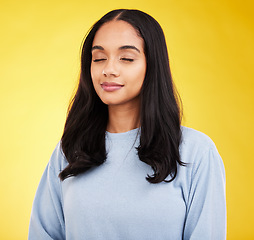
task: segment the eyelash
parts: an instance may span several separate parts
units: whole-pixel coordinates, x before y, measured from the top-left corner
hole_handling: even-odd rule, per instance
[[[99,62],[107,59],[94,59],[93,62]]]
[[[127,58],[121,58],[120,60],[131,62],[135,61],[133,60],[135,59]]]
[[[135,59],[127,58],[122,58],[119,60],[121,60],[129,62],[133,62],[134,60]],[[107,59],[94,59],[93,62],[99,62]]]

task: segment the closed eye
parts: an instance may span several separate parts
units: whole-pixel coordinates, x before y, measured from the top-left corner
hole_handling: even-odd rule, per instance
[[[93,62],[99,62],[107,59],[102,58],[100,59],[94,59]]]
[[[121,60],[131,62],[135,61],[133,60],[135,59],[128,58],[121,58]]]

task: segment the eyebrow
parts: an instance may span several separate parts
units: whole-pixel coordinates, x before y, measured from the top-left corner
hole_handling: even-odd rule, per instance
[[[119,50],[122,50],[131,49],[135,50],[140,53],[140,50],[134,46],[132,45],[126,45],[119,47]],[[99,50],[104,50],[104,48],[102,46],[96,45],[92,47],[91,51],[98,49]]]
[[[135,50],[140,53],[140,50],[134,46],[132,45],[126,45],[122,46],[118,49],[120,50],[131,49]]]
[[[91,51],[98,49],[99,50],[103,50],[105,49],[101,46],[96,45],[92,47]]]

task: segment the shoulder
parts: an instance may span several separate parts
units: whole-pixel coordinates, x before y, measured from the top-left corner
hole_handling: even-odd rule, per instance
[[[207,179],[204,181],[208,181],[207,177],[213,177],[220,178],[225,180],[225,171],[223,161],[213,141],[205,134],[196,130],[186,127],[182,127],[182,140],[180,148],[181,161],[186,164],[186,168],[184,167],[180,168],[180,172],[183,171],[187,171],[190,178],[189,181],[191,182],[196,175],[196,179],[202,179],[199,177],[203,175],[203,179]]]
[[[53,152],[49,161],[49,168],[54,171],[57,176],[68,164],[68,162],[63,152],[61,145],[61,141],[59,141],[56,146]]]
[[[182,126],[181,128],[182,132],[182,138],[181,147],[198,148],[207,149],[212,148],[216,148],[215,144],[214,143],[210,137],[203,133],[194,129]]]
[[[181,159],[182,157],[183,162],[196,162],[208,155],[212,152],[213,154],[218,155],[218,152],[216,147],[212,139],[205,134],[199,131],[186,127],[182,127],[182,141],[180,147]]]

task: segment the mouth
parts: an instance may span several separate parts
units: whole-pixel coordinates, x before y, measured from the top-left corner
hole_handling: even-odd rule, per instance
[[[108,92],[112,92],[120,89],[125,85],[117,83],[113,82],[102,82],[104,83],[100,84],[103,90],[107,91]]]

